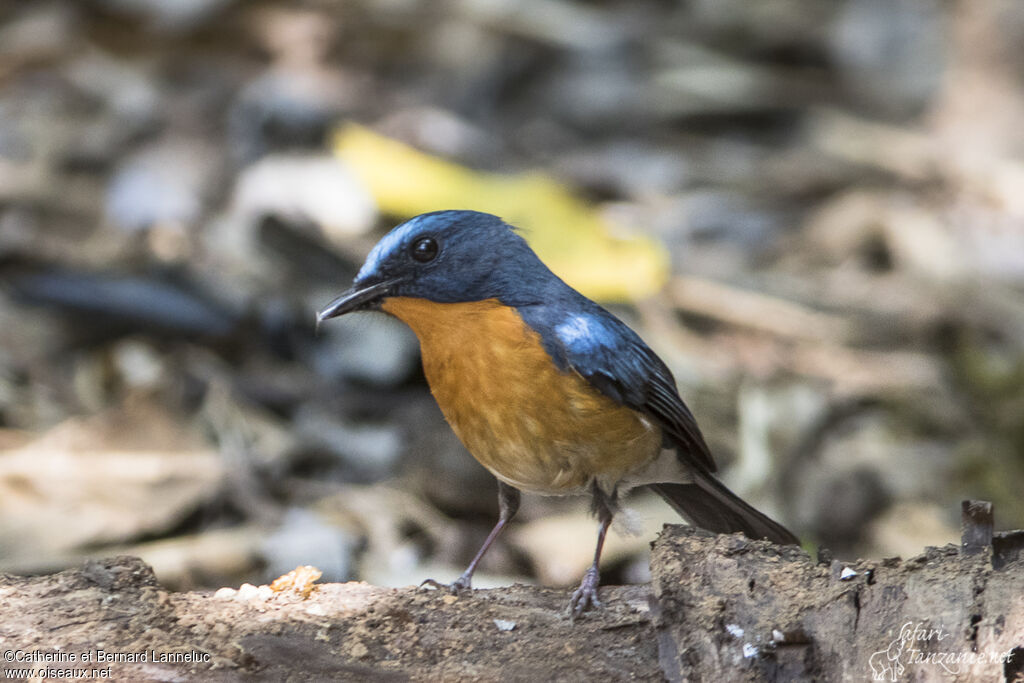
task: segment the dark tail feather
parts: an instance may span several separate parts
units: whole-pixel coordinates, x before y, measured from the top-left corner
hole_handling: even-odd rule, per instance
[[[648,486],[660,495],[679,513],[692,524],[712,532],[721,533],[741,532],[752,539],[766,539],[781,545],[799,545],[799,540],[783,526],[769,518],[742,500],[711,475],[698,475],[694,484],[653,484]]]

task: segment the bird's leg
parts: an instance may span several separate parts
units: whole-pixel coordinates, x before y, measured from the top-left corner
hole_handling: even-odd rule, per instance
[[[591,606],[596,607],[601,607],[597,594],[600,579],[599,570],[599,563],[606,535],[614,515],[616,495],[614,491],[610,496],[603,492],[595,482],[592,487],[593,491],[592,507],[600,523],[593,563],[585,573],[579,587],[571,596],[569,608],[571,618],[575,619]]]
[[[432,579],[426,579],[420,586],[428,585],[437,588],[446,588],[453,593],[470,588],[472,576],[484,555],[506,525],[514,516],[518,510],[520,503],[521,495],[519,490],[509,485],[498,481],[499,517],[498,521],[469,565],[462,575],[450,584],[444,584]]]

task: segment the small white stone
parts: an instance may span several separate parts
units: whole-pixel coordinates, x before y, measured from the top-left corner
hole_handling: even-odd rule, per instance
[[[233,599],[237,593],[235,589],[228,587],[222,587],[215,592],[213,596],[214,599],[226,600]]]
[[[773,641],[777,643],[781,643],[785,642],[785,635],[780,631],[776,629],[772,629],[772,637]]]
[[[758,656],[759,652],[758,648],[752,644],[746,642],[743,647],[743,654],[744,658],[752,658]]]
[[[516,622],[511,620],[497,619],[493,619],[494,623],[500,631],[511,631],[516,628]]]
[[[240,601],[248,601],[258,597],[258,589],[255,585],[248,583],[244,583],[239,588],[236,595],[236,599]]]
[[[840,576],[840,580],[848,580],[858,575],[857,572],[848,567],[844,567],[842,571]]]
[[[725,628],[731,635],[737,638],[742,638],[745,632],[739,625],[734,624],[727,624]]]

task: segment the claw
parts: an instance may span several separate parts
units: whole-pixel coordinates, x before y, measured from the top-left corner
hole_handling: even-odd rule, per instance
[[[435,589],[446,590],[453,594],[466,590],[471,588],[471,577],[467,577],[465,574],[449,584],[443,583],[430,578],[426,579],[420,584],[420,588],[427,587],[431,587]]]
[[[591,567],[584,575],[580,585],[571,597],[569,606],[570,614],[570,618],[574,620],[582,615],[589,607],[599,608],[603,605],[598,599],[599,572],[595,567]]]

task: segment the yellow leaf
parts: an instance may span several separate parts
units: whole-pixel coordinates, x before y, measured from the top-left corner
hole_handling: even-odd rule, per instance
[[[649,295],[663,287],[668,275],[668,256],[661,244],[643,236],[616,236],[614,226],[575,194],[543,172],[510,175],[478,172],[422,152],[356,124],[347,124],[336,132],[333,149],[369,189],[383,213],[405,218],[433,210],[466,209],[493,213],[522,229],[522,233],[544,262],[565,281],[589,297],[610,302],[632,301]]]

